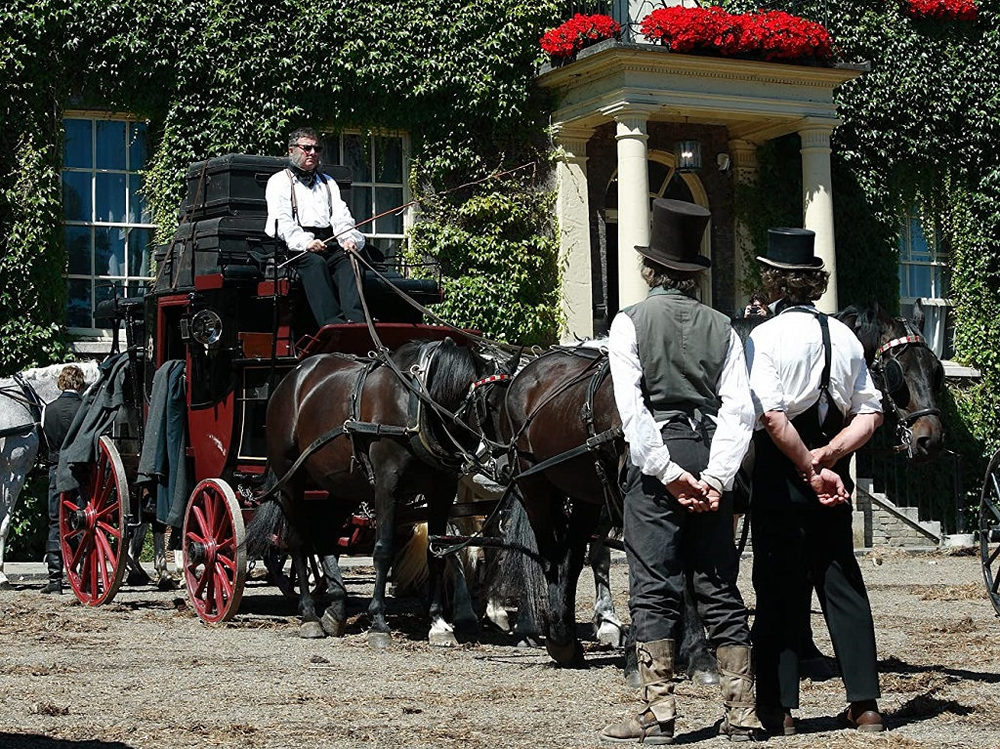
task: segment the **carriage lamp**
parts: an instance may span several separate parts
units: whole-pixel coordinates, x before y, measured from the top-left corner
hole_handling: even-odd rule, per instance
[[[696,140],[683,140],[675,143],[674,153],[675,157],[675,168],[678,173],[688,173],[700,171],[702,165],[701,146],[700,141]]]
[[[191,336],[198,342],[207,346],[215,343],[220,340],[222,332],[222,321],[220,316],[213,310],[206,309],[198,312],[191,318],[190,326]]]

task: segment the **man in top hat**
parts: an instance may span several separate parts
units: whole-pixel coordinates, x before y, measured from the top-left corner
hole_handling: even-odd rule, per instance
[[[799,653],[803,634],[808,632],[810,587],[814,584],[840,665],[850,705],[841,716],[845,723],[862,731],[884,730],[876,703],[879,693],[873,621],[865,587],[853,550],[850,456],[869,439],[882,420],[880,396],[867,370],[861,343],[846,325],[817,311],[813,304],[824,293],[829,275],[813,251],[815,233],[798,228],[769,229],[767,255],[759,257],[765,291],[775,300],[776,315],[753,330],[747,345],[751,386],[758,423],[754,441],[756,457],[753,480],[752,530],[754,547],[753,583],[758,597],[753,635],[758,677],[758,712],[769,731],[788,735],[796,732],[791,710],[799,707]]]
[[[318,325],[352,322],[364,322],[364,313],[350,261],[345,251],[363,249],[366,239],[355,227],[355,222],[341,196],[336,181],[319,171],[322,149],[317,132],[309,128],[298,128],[290,134],[288,142],[289,167],[271,176],[266,187],[268,215],[265,231],[270,236],[280,238],[291,251],[302,253],[293,263],[301,280],[308,304]]]
[[[641,274],[651,288],[645,300],[621,311],[610,326],[609,355],[615,396],[628,446],[624,507],[624,538],[630,573],[630,612],[636,635],[643,709],[622,722],[605,728],[601,738],[608,742],[672,743],[676,710],[672,681],[675,656],[675,631],[681,616],[686,572],[692,575],[694,593],[711,643],[717,647],[725,714],[718,730],[733,739],[749,739],[762,728],[756,717],[747,612],[736,584],[739,562],[733,539],[731,486],[751,439],[753,416],[743,348],[727,317],[694,299],[699,275],[711,265],[698,251],[711,215],[702,207],[681,201],[660,199],[653,202],[650,246],[636,246],[643,259]]]

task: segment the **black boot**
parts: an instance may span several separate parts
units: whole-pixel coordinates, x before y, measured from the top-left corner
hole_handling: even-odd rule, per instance
[[[46,561],[48,573],[48,583],[41,589],[41,593],[46,594],[62,594],[62,573],[63,569],[61,555],[59,552],[49,552],[46,556]]]

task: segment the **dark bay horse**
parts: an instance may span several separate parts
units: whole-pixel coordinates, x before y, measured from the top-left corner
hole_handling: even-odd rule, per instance
[[[576,588],[588,541],[609,525],[608,512],[621,516],[613,498],[624,447],[605,354],[596,348],[577,347],[552,349],[528,364],[503,389],[496,388],[490,399],[494,435],[499,442],[514,442],[516,464],[513,468],[523,509],[514,507],[504,536],[515,548],[526,549],[541,564],[531,564],[520,551],[503,554],[497,576],[499,595],[525,593],[520,597],[539,626],[549,653],[560,665],[581,665],[583,650],[576,636],[575,606]]]
[[[310,356],[280,382],[267,406],[267,450],[269,470],[282,478],[311,446],[315,449],[281,489],[279,500],[263,503],[247,531],[251,553],[261,553],[276,533],[290,551],[298,580],[307,580],[307,554],[317,554],[328,585],[329,605],[320,618],[309,585],[300,585],[301,637],[343,635],[346,617],[346,593],[339,565],[336,532],[345,518],[364,504],[373,512],[378,533],[374,551],[375,588],[370,607],[370,645],[384,648],[391,642],[385,612],[386,583],[393,554],[393,539],[399,511],[424,499],[430,533],[443,534],[461,469],[479,444],[479,435],[453,414],[461,411],[467,419],[473,384],[497,371],[495,364],[448,339],[437,342],[412,342],[392,354],[393,365],[334,354]],[[431,644],[452,645],[456,640],[445,620],[442,581],[444,559],[428,556]],[[307,488],[329,491],[329,500],[306,500]]]

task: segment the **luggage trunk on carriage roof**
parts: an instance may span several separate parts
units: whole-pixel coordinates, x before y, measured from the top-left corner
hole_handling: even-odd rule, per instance
[[[156,285],[156,291],[193,287],[195,276],[218,273],[226,266],[238,265],[245,266],[253,264],[250,252],[273,254],[277,243],[264,233],[265,216],[223,216],[180,224],[170,244],[158,246],[155,251],[155,258],[159,272]]]
[[[178,212],[178,218],[183,222],[199,221],[203,219],[225,216],[259,217],[262,223],[267,214],[265,192],[267,181],[272,175],[288,166],[288,157],[259,156],[240,154],[228,154],[192,164],[187,171],[188,192]],[[332,177],[337,183],[343,196],[351,188],[351,173],[349,167],[337,165],[321,165],[320,171]]]

